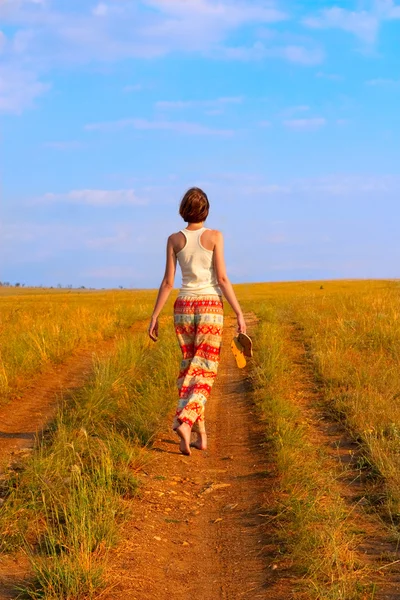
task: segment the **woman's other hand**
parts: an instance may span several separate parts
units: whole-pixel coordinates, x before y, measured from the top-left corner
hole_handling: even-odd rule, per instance
[[[243,314],[239,314],[238,316],[237,314],[238,333],[246,333],[246,324],[244,319]]]
[[[151,339],[155,342],[157,341],[158,337],[158,326],[159,328],[158,318],[152,317],[148,328],[148,334]]]

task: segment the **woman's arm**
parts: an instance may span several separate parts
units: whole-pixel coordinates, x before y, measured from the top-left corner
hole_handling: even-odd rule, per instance
[[[223,236],[221,232],[217,231],[214,252],[214,266],[218,284],[222,291],[226,299],[234,311],[237,317],[238,331],[242,333],[246,333],[246,325],[241,308],[237,299],[231,283],[227,275],[224,254],[224,247]]]
[[[173,247],[171,236],[170,236],[167,243],[166,258],[166,265],[164,277],[161,283],[150,323],[148,329],[148,334],[153,341],[157,341],[158,335],[158,317],[164,306],[173,288],[176,269],[176,256]]]

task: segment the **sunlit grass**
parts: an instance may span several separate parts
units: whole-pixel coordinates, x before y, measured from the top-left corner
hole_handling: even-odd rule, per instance
[[[325,449],[314,442],[315,433],[304,412],[297,402],[296,370],[290,356],[290,345],[279,308],[258,305],[257,310],[260,320],[256,333],[256,355],[253,375],[255,386],[255,398],[265,424],[267,439],[276,464],[279,487],[276,506],[269,506],[269,511],[278,517],[275,521],[280,543],[285,548],[281,558],[277,557],[277,561],[290,559],[301,579],[301,592],[308,598],[331,600],[354,600],[362,597],[364,573],[362,566],[358,564],[355,552],[356,540],[352,530],[352,520],[337,483],[339,469],[330,460]]]
[[[11,292],[10,288],[0,288],[0,401],[19,394],[30,380],[32,376],[36,376],[47,364],[61,362],[77,348],[83,347],[111,337],[139,320],[148,318],[156,294],[152,291],[131,291],[83,292],[59,290],[36,290],[22,289]]]

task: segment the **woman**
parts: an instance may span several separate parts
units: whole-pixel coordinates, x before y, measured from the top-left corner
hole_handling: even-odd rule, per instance
[[[203,227],[209,213],[209,203],[206,195],[200,188],[190,188],[181,201],[179,213],[187,224],[186,228],[169,236],[167,244],[167,254],[165,274],[161,284],[148,330],[151,339],[156,342],[158,335],[158,317],[173,288],[177,259],[180,265],[182,273],[182,286],[174,305],[174,318],[175,330],[182,352],[182,362],[178,378],[179,402],[174,421],[173,428],[180,438],[180,451],[187,456],[191,454],[190,447],[191,431],[197,432],[197,440],[191,445],[201,450],[207,449],[207,439],[204,422],[204,408],[217,373],[222,335],[223,321],[222,293],[236,314],[239,332],[246,333],[246,326],[241,309],[232,286],[226,274],[223,247],[223,237],[221,232]]]

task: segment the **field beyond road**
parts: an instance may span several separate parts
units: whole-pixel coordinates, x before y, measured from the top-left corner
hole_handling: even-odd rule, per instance
[[[180,359],[172,322],[172,296],[160,320],[160,340],[154,345],[145,333],[156,291],[79,291],[0,288],[0,413],[5,424],[0,426],[0,600],[16,598],[22,589],[25,597],[50,600],[98,598],[185,599],[196,593],[206,600],[273,598],[277,600],[400,600],[400,281],[336,281],[235,285],[254,341],[255,355],[244,370],[237,370],[229,347],[236,325],[227,302],[222,360],[217,383],[206,410],[211,448],[205,453],[193,449],[191,458],[181,456],[170,423],[176,400],[175,380]]]

